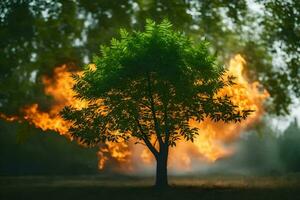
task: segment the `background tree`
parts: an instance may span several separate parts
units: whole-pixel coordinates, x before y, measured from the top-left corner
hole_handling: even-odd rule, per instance
[[[111,46],[101,46],[101,56],[94,59],[96,70],[86,68],[83,76],[76,76],[74,90],[78,93],[78,98],[89,100],[89,107],[79,110],[67,106],[62,113],[63,117],[74,122],[69,130],[72,135],[80,141],[89,145],[95,145],[101,142],[108,141],[120,142],[133,138],[140,141],[147,146],[157,161],[156,186],[167,186],[167,165],[169,146],[175,146],[177,141],[183,139],[192,141],[198,133],[197,128],[189,127],[189,120],[193,119],[200,122],[206,117],[210,117],[213,121],[236,122],[246,118],[251,110],[238,110],[228,96],[217,96],[217,92],[225,86],[230,87],[234,77],[223,78],[225,69],[216,63],[215,57],[210,55],[205,42],[194,44],[185,34],[173,31],[169,22],[165,20],[159,24],[148,20],[144,32],[134,31],[131,35],[121,28],[121,40],[111,39]]]
[[[273,66],[274,70],[265,74],[267,75],[265,81],[269,91],[274,98],[274,104],[272,105],[277,114],[285,114],[289,113],[289,105],[293,104],[293,99],[298,99],[298,103],[299,105],[300,89],[300,16],[300,2],[296,0],[286,1],[273,0],[271,1],[262,1],[265,8],[262,24],[264,29],[262,39],[264,41],[264,45],[272,52],[272,57],[281,57],[281,61]]]

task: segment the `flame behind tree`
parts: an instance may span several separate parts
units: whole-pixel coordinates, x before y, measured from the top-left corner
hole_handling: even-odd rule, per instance
[[[265,100],[269,97],[269,93],[265,90],[263,90],[261,85],[257,82],[249,83],[243,74],[246,62],[241,55],[237,54],[231,59],[226,73],[224,77],[228,75],[236,77],[235,84],[229,87],[225,87],[220,90],[217,95],[222,95],[227,94],[230,96],[233,103],[238,106],[238,109],[250,109],[255,111],[245,120],[240,123],[225,123],[221,121],[217,122],[212,121],[210,118],[206,118],[200,123],[194,120],[189,121],[191,126],[195,126],[199,128],[199,134],[193,143],[189,143],[181,142],[176,149],[171,149],[170,162],[170,166],[176,169],[176,171],[181,170],[189,171],[190,170],[197,170],[197,167],[192,169],[193,162],[199,165],[199,161],[203,161],[203,157],[207,161],[212,162],[225,156],[229,156],[233,153],[233,149],[228,145],[223,145],[235,141],[242,131],[251,128],[252,125],[259,122],[264,113],[263,105]]]
[[[233,85],[234,77],[228,74],[224,76],[225,72],[224,68],[216,64],[215,58],[209,54],[206,43],[202,42],[194,45],[190,39],[181,33],[173,31],[169,22],[165,20],[159,24],[148,20],[144,32],[135,32],[130,35],[125,30],[121,30],[121,40],[112,39],[110,47],[102,47],[102,55],[94,60],[96,67],[92,69],[88,68],[84,71],[82,76],[76,76],[74,88],[77,94],[77,98],[88,102],[88,106],[80,109],[71,106],[65,107],[62,113],[63,117],[73,123],[69,129],[70,135],[86,145],[97,145],[103,142],[127,142],[131,137],[144,144],[151,152],[157,163],[156,174],[156,186],[163,187],[167,185],[167,166],[169,151],[169,147],[174,146],[180,141],[194,141],[199,132],[199,127],[190,125],[194,121],[199,123],[208,118],[215,122],[221,121],[225,123],[232,122],[240,122],[246,118],[253,110],[245,108],[239,108],[230,98],[226,92],[221,93],[224,87],[229,87]]]

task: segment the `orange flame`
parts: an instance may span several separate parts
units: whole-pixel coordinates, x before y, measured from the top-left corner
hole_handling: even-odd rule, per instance
[[[2,119],[9,122],[18,121],[20,120],[18,116],[8,116],[2,113],[0,113],[0,119]]]
[[[42,81],[45,86],[45,94],[53,97],[53,104],[48,112],[43,112],[39,110],[38,104],[34,104],[30,106],[25,107],[23,110],[24,115],[24,119],[35,125],[36,127],[40,128],[44,131],[48,130],[52,130],[68,137],[71,139],[71,135],[68,135],[68,130],[71,125],[71,123],[63,119],[59,114],[60,110],[67,105],[71,105],[78,109],[82,108],[87,106],[87,102],[82,101],[74,98],[75,93],[72,89],[73,84],[74,86],[74,81],[70,74],[67,70],[67,65],[62,65],[61,67],[55,68],[54,72],[54,76],[50,78],[46,76],[42,78]]]
[[[213,162],[220,158],[233,154],[233,149],[227,146],[226,144],[238,137],[241,132],[260,120],[264,112],[263,107],[263,103],[269,95],[265,90],[261,91],[261,85],[257,82],[249,83],[243,74],[245,62],[241,55],[237,55],[230,60],[227,75],[232,75],[236,77],[236,84],[230,87],[224,88],[217,95],[222,95],[226,94],[232,97],[232,101],[241,109],[251,109],[256,110],[247,119],[237,124],[231,123],[213,122],[207,119],[200,123],[191,120],[190,125],[200,128],[199,135],[195,139],[194,143],[181,141],[176,147],[170,149],[170,155],[169,164],[172,169],[189,170],[194,162],[204,160]],[[76,108],[80,109],[87,106],[87,102],[79,100],[74,98],[75,93],[72,89],[74,82],[70,72],[66,71],[68,66],[64,65],[54,70],[54,76],[51,78],[47,77],[43,77],[42,81],[45,86],[45,93],[53,97],[54,103],[48,112],[41,112],[37,103],[23,108],[24,119],[42,130],[52,130],[71,139],[73,138],[67,132],[72,123],[63,120],[59,115],[60,110],[67,105],[71,105]],[[108,161],[112,158],[123,166],[119,169],[129,170],[131,171],[141,166],[151,166],[154,162],[153,156],[147,149],[140,145],[134,145],[133,142],[127,144],[122,142],[116,143],[106,142],[106,145],[100,147],[98,154],[99,161],[98,164],[99,169],[103,169]],[[0,117],[9,121],[21,120],[14,116],[9,117],[0,113]],[[95,70],[95,65],[89,65],[91,70]]]
[[[247,109],[256,110],[248,118],[240,123],[234,123],[214,122],[207,118],[200,123],[195,121],[191,121],[190,125],[199,128],[199,134],[193,143],[180,142],[175,149],[171,149],[170,165],[176,168],[190,169],[191,165],[191,158],[201,160],[203,158],[208,161],[213,162],[222,157],[231,155],[233,151],[232,147],[228,147],[226,144],[232,141],[239,136],[241,132],[250,127],[261,119],[264,112],[263,105],[264,101],[270,96],[266,90],[261,91],[261,85],[257,82],[249,83],[243,74],[244,66],[246,62],[242,56],[238,54],[233,58],[230,61],[227,74],[236,77],[235,85],[224,88],[217,94],[221,96],[226,94],[230,96],[233,103],[237,105],[240,110]],[[181,160],[177,161],[179,157]]]

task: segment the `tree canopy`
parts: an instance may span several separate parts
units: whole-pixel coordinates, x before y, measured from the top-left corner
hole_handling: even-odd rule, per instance
[[[188,140],[192,140],[198,131],[188,125],[190,119],[201,121],[207,116],[216,121],[222,120],[226,122],[233,121],[238,122],[249,114],[251,110],[238,110],[230,100],[229,96],[217,96],[217,92],[224,87],[233,84],[233,77],[224,78],[225,67],[216,64],[215,57],[209,54],[206,42],[195,44],[184,34],[172,30],[170,23],[166,20],[159,24],[148,19],[144,32],[135,31],[131,34],[122,29],[120,30],[121,40],[111,39],[111,46],[101,46],[101,56],[93,58],[97,69],[86,68],[83,76],[75,76],[76,83],[74,87],[77,97],[89,101],[89,107],[82,109],[75,109],[67,106],[63,112],[64,117],[75,122],[70,130],[73,135],[89,144],[107,140],[116,140],[121,137],[126,139],[129,135],[141,139],[151,140],[151,133],[163,138],[165,143],[172,146],[182,136]]]

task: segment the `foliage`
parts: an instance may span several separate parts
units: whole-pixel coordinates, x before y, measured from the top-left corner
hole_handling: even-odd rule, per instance
[[[279,54],[283,54],[283,62],[278,65],[273,73],[267,73],[266,84],[271,95],[275,97],[274,106],[277,112],[281,114],[288,113],[288,107],[292,101],[293,96],[294,97],[300,98],[300,48],[300,12],[299,14],[300,7],[300,3],[298,0],[284,1],[275,0],[271,1],[264,1],[265,11],[264,20],[262,23],[265,29],[263,35],[263,39],[266,43],[265,46],[269,47],[273,52],[275,57]]]
[[[198,129],[189,127],[189,120],[194,119],[200,122],[206,117],[210,117],[213,121],[238,122],[250,115],[251,110],[238,110],[227,95],[217,97],[217,93],[221,88],[232,85],[233,77],[223,78],[225,68],[216,64],[215,57],[210,55],[207,47],[207,43],[203,42],[196,44],[183,33],[172,31],[172,26],[166,19],[159,24],[148,19],[144,32],[135,31],[131,34],[121,28],[120,34],[121,40],[112,39],[110,46],[101,46],[101,56],[94,59],[96,70],[86,68],[83,76],[75,76],[76,83],[73,89],[78,93],[77,97],[90,102],[88,107],[80,110],[67,106],[62,113],[64,118],[73,122],[73,126],[69,130],[74,137],[90,145],[96,144],[103,141],[117,141],[121,138],[126,140],[131,137],[141,140],[145,143],[155,156],[158,153],[151,139],[155,137],[159,143],[159,147],[165,145],[173,147],[180,138],[193,141]]]

